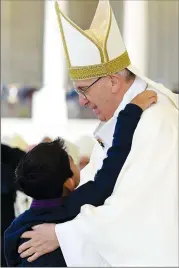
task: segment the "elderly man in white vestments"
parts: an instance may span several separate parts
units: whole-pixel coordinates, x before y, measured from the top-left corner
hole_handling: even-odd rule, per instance
[[[162,85],[154,82],[143,76],[131,63],[109,2],[105,1],[100,1],[90,28],[84,31],[66,17],[60,9],[60,4],[56,3],[56,10],[70,75],[79,94],[79,100],[81,104],[86,106],[94,111],[98,118],[102,121],[95,133],[95,137],[102,142],[104,149],[97,141],[94,147],[90,162],[81,172],[81,184],[93,179],[96,172],[102,166],[102,162],[106,155],[107,150],[111,146],[117,115],[135,96],[145,90],[150,89],[154,90],[158,96],[158,103],[144,112],[134,134],[131,152],[128,157],[117,180],[113,193],[102,206],[96,207],[89,205],[82,206],[80,214],[74,220],[59,224],[46,224],[35,227],[33,231],[23,236],[31,238],[30,242],[21,246],[19,252],[24,251],[25,255],[30,255],[29,262],[44,254],[54,250],[60,246],[62,250],[67,266],[97,267],[120,266],[174,267],[178,266],[178,198],[177,194],[178,186],[178,103],[176,95]]]

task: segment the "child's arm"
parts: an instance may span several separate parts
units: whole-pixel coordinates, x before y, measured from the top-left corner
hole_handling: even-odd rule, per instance
[[[134,104],[128,104],[124,110],[119,113],[114,133],[112,147],[108,150],[107,154],[107,158],[104,159],[102,167],[95,175],[94,181],[90,181],[76,189],[76,190],[67,197],[65,204],[68,208],[68,214],[76,216],[80,211],[81,206],[85,204],[90,204],[96,206],[102,205],[107,198],[111,195],[117,179],[119,174],[128,155],[130,151],[132,142],[133,135],[141,116],[143,110],[138,106]]]
[[[96,206],[102,205],[107,198],[111,195],[120,172],[126,160],[131,148],[133,135],[141,116],[142,112],[153,104],[157,102],[157,94],[153,91],[144,91],[133,99],[130,104],[128,104],[124,110],[119,113],[114,133],[112,147],[108,150],[106,159],[104,159],[102,168],[98,171],[94,179],[94,181],[90,181],[75,190],[66,200],[65,205],[68,209],[68,217],[75,217],[80,211],[81,206],[85,204],[90,204]]]

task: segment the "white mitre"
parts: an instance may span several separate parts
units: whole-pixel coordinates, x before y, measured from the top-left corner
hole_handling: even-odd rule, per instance
[[[158,84],[141,75],[139,71],[132,65],[123,40],[116,20],[109,2],[108,0],[99,1],[99,3],[94,18],[89,29],[87,30],[83,30],[67,17],[60,8],[58,2],[55,2],[55,7],[58,19],[62,39],[66,57],[70,76],[72,80],[81,80],[101,77],[116,73],[126,68],[139,77],[148,83],[148,85],[155,88],[169,97],[176,107],[178,107],[178,101],[175,95],[171,91],[160,84]]]

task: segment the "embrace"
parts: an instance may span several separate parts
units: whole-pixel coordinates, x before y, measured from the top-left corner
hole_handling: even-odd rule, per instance
[[[39,266],[62,267],[66,266],[97,267],[133,267],[178,267],[178,261],[178,100],[176,95],[162,85],[156,83],[145,77],[132,65],[111,7],[108,1],[99,1],[93,21],[89,29],[84,31],[63,14],[57,2],[55,6],[70,76],[74,83],[75,90],[79,95],[80,104],[93,110],[96,115],[101,122],[94,134],[96,141],[89,164],[82,170],[80,174],[72,159],[67,153],[62,140],[58,139],[53,142],[38,145],[23,157],[16,170],[16,179],[20,186],[26,194],[33,197],[32,207],[15,220],[6,231],[5,238],[5,252],[8,266]],[[74,48],[74,39],[76,44]]]

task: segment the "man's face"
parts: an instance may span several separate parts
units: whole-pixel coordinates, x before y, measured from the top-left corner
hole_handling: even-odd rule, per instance
[[[72,177],[67,179],[64,184],[63,191],[63,196],[67,196],[72,192],[73,192],[78,185],[79,185],[80,181],[80,171],[78,167],[74,162],[72,157],[69,154],[70,168],[73,173],[73,176]]]
[[[80,181],[80,171],[78,167],[74,162],[73,158],[70,156],[69,157],[70,163],[70,167],[73,173],[73,177],[72,178],[74,182],[74,188],[75,188],[79,185]]]
[[[93,110],[93,111],[100,121],[107,121],[112,117],[115,110],[117,108],[114,99],[114,94],[112,93],[115,85],[113,84],[110,76],[105,76],[107,77],[103,77],[97,81],[97,79],[92,79],[76,81],[74,83],[75,88],[79,91],[78,92],[82,91],[85,93],[85,97],[83,94],[79,94],[79,101],[80,105],[85,106]],[[90,87],[89,86],[93,83],[95,83]],[[87,90],[84,90],[88,87],[89,87]]]

